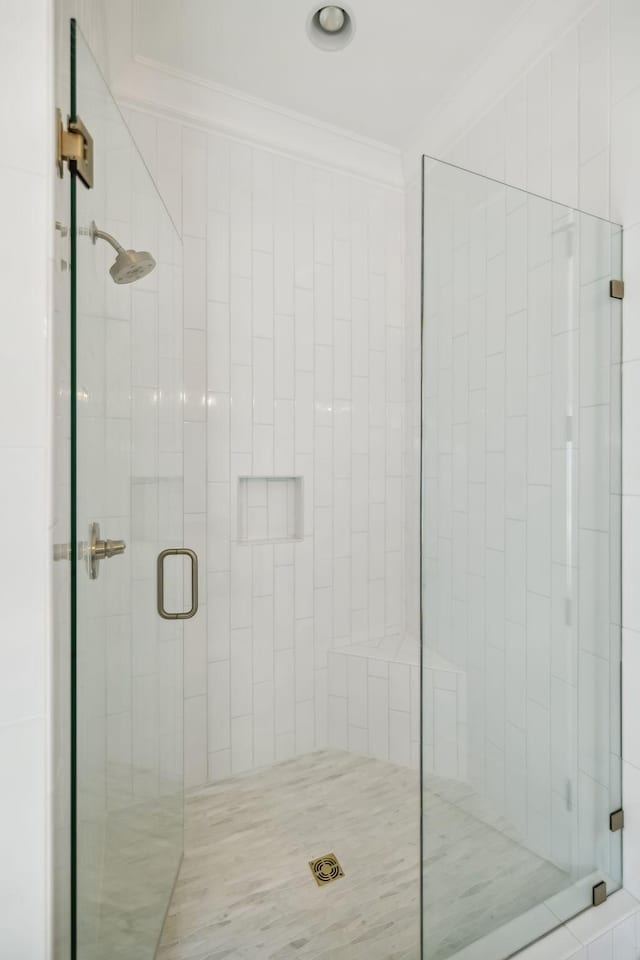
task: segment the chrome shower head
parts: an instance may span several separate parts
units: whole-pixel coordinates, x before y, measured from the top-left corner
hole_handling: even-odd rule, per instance
[[[156,262],[152,254],[146,251],[125,250],[113,236],[101,230],[92,222],[90,230],[90,235],[94,244],[97,239],[102,239],[109,243],[117,252],[117,257],[109,272],[112,278],[116,284],[126,284],[134,282],[148,275],[156,267]]]

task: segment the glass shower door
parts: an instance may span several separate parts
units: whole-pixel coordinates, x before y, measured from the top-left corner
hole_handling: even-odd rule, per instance
[[[621,804],[620,733],[620,414],[621,303],[610,283],[621,278],[621,228],[610,223],[447,164],[424,159],[424,223],[422,543],[424,729],[423,734],[423,939],[426,960],[502,960],[621,885],[621,837],[614,814]]]
[[[74,522],[72,640],[73,738],[73,919],[77,960],[152,960],[182,854],[183,778],[182,715],[182,620],[159,615],[160,608],[179,614],[190,606],[191,578],[182,558],[169,554],[162,565],[163,588],[158,596],[158,559],[161,552],[183,548],[182,243],[82,36],[72,23],[72,119],[80,118],[94,142],[94,182],[90,190],[74,175],[71,195],[72,281],[72,457]]]

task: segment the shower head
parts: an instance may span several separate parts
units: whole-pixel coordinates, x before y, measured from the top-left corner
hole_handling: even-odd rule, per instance
[[[115,263],[111,267],[109,272],[116,284],[126,284],[137,281],[150,273],[156,267],[156,261],[150,253],[145,251],[123,250],[118,253]]]
[[[156,267],[156,262],[152,254],[146,251],[125,250],[113,236],[101,230],[92,222],[90,230],[90,235],[95,245],[97,239],[103,239],[115,249],[117,253],[116,259],[109,272],[112,278],[116,284],[126,284],[134,282],[148,275]]]

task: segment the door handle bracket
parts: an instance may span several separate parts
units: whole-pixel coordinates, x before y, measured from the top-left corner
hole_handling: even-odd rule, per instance
[[[90,580],[95,580],[99,577],[100,561],[121,555],[126,551],[126,544],[124,540],[101,539],[100,534],[100,526],[98,522],[93,522],[90,527],[89,542],[83,545]]]

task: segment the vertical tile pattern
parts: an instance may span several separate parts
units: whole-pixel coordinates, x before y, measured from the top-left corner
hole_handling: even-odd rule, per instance
[[[435,166],[426,172],[425,340],[434,355],[425,357],[425,432],[433,427],[433,448],[423,450],[425,516],[425,617],[428,645],[465,672],[468,690],[468,755],[470,781],[500,815],[508,815],[523,840],[536,853],[569,869],[619,870],[617,845],[608,843],[606,815],[599,821],[595,812],[619,794],[619,729],[613,717],[620,701],[615,678],[619,655],[618,573],[608,554],[619,546],[616,452],[619,448],[618,370],[620,310],[608,297],[608,278],[621,257],[617,234],[607,223],[450,167]],[[425,742],[429,764],[440,770],[445,755],[437,722],[446,723],[449,693],[434,686],[435,729]],[[537,103],[534,123],[544,123],[549,112]],[[536,98],[549,84],[545,71]],[[592,825],[587,829],[588,810],[595,810]]]
[[[228,243],[224,220],[207,217],[209,176],[206,134],[182,126],[181,187],[184,281],[183,383],[184,391],[184,544],[199,554],[199,595],[200,609],[197,617],[185,622],[184,643],[185,746],[184,753],[185,789],[206,783],[210,763],[208,741],[210,723],[208,689],[211,672],[208,668],[208,545],[207,510],[212,501],[207,495],[208,369],[208,340],[211,311],[207,309],[208,288],[228,282]],[[223,418],[225,412],[214,409],[216,425]],[[226,688],[222,677],[221,702],[225,703]],[[217,314],[213,330],[218,330],[222,322]]]
[[[466,678],[463,670],[427,651],[422,665],[424,694],[422,706],[422,735],[421,739],[420,652],[417,643],[389,637],[384,643],[353,644],[329,652],[328,685],[330,722],[328,729],[328,746],[391,761],[397,765],[418,769],[422,741],[425,773],[452,780],[467,780]]]
[[[525,210],[527,247],[528,292],[519,316],[516,284],[508,294],[506,342],[505,534],[507,727],[507,814],[523,834],[529,821],[540,843],[562,862],[589,837],[579,837],[567,811],[566,777],[576,783],[578,756],[581,789],[594,799],[603,789],[614,806],[619,792],[616,716],[606,725],[604,741],[593,743],[588,718],[597,703],[600,715],[617,702],[619,635],[618,494],[623,490],[623,611],[625,658],[623,707],[625,796],[633,790],[636,717],[633,657],[638,635],[635,623],[635,509],[633,365],[636,358],[634,276],[637,266],[636,224],[640,213],[628,158],[637,150],[639,72],[631,47],[637,39],[637,9],[625,0],[605,0],[591,8],[586,18],[562,38],[550,53],[550,75],[545,58],[504,98],[505,127],[497,138],[494,117],[486,117],[454,148],[450,159],[491,176],[495,155],[503,152],[507,181],[626,224],[625,273],[628,281],[625,306],[624,486],[618,478],[616,429],[620,418],[616,382],[620,368],[604,371],[619,343],[609,341],[604,285],[584,274],[577,279],[572,295],[579,298],[580,334],[576,345],[561,291],[551,286],[552,310],[537,295],[548,286],[538,211]],[[526,728],[528,696],[539,722],[548,708],[555,732],[543,768],[551,770],[550,836],[536,809],[543,796],[533,794],[531,817],[521,816],[528,792],[515,789],[528,751],[514,748],[516,734]],[[572,443],[580,466],[571,490],[567,492],[562,433],[569,428],[560,414],[559,376],[575,381]],[[487,532],[484,519],[470,525],[468,568],[469,601],[486,621],[478,576],[487,576],[482,558]],[[472,355],[481,356],[489,333],[475,321],[480,308],[472,310],[469,329],[471,389],[483,400],[487,388]],[[427,601],[435,599],[434,551],[438,532],[426,523]],[[625,884],[637,893],[633,864],[638,843],[633,827],[625,832]],[[427,397],[438,368],[437,345],[426,330],[425,374]],[[566,495],[581,499],[570,546],[559,518],[566,513]],[[480,486],[489,453],[469,447],[470,479]],[[426,496],[438,491],[436,479],[447,458],[435,461],[426,449]],[[545,642],[527,654],[527,631],[546,629],[550,617],[550,652]],[[578,239],[587,269],[600,263],[592,238],[585,234]],[[568,241],[558,228],[563,215],[553,209],[553,260]],[[424,418],[427,447],[437,444],[438,412]],[[563,559],[569,546],[579,565],[579,595]],[[485,403],[473,413],[473,434],[487,430]],[[526,535],[533,521],[551,516],[551,542],[541,530]],[[475,698],[470,681],[469,708],[485,709],[483,693]],[[473,651],[480,627],[469,619],[469,651]],[[545,378],[551,377],[550,431],[545,401]],[[527,575],[527,593],[521,597],[522,565],[537,565]],[[406,584],[414,577],[415,552],[407,558]],[[514,215],[519,201],[514,194],[507,200],[507,217]],[[484,488],[469,496],[490,509]],[[594,442],[609,455],[595,459],[588,446]],[[432,643],[439,631],[426,619],[426,637]],[[551,336],[545,332],[547,345],[538,337],[551,314]],[[595,755],[611,763],[611,773],[593,763]],[[411,381],[408,375],[408,423],[411,432]],[[620,269],[605,257],[604,273]],[[440,566],[446,570],[451,559],[441,551]],[[605,680],[610,668],[613,686],[610,693]],[[408,365],[413,351],[407,342]]]
[[[194,734],[186,743],[185,766],[192,786],[202,781],[205,765],[193,752],[207,750],[206,776],[212,780],[325,746],[330,738],[328,651],[357,639],[400,633],[404,619],[403,551],[404,345],[403,197],[397,192],[216,136],[183,128],[183,208],[185,241],[185,502],[187,528],[205,545],[207,634],[195,628],[185,635],[186,698],[208,698],[207,722],[193,704],[188,713]],[[298,477],[295,497],[282,485],[243,478]],[[200,485],[207,479],[206,507]]]

